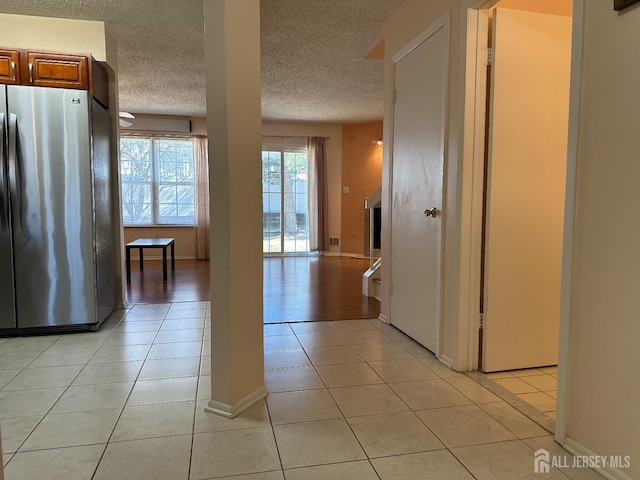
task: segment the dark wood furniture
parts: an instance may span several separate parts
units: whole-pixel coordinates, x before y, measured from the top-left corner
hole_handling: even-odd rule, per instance
[[[174,238],[141,238],[126,244],[126,267],[127,281],[131,281],[131,248],[137,248],[139,251],[139,260],[140,270],[143,271],[143,248],[162,248],[163,274],[163,279],[167,281],[167,247],[170,247],[171,251],[171,269],[175,271],[175,259]]]

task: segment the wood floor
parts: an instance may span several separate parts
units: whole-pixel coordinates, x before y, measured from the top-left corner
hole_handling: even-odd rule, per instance
[[[322,321],[364,318],[376,318],[380,312],[380,305],[377,300],[361,296],[361,276],[368,267],[368,260],[343,257],[268,257],[264,259],[264,323],[308,321]],[[169,270],[167,282],[163,281],[161,261],[145,260],[145,270],[140,273],[138,261],[131,261],[132,280],[126,287],[127,303],[158,303],[192,301],[205,301],[210,299],[209,261],[176,260],[176,271]]]
[[[270,257],[264,259],[264,323],[307,321],[317,321],[368,318],[377,318],[380,312],[380,301],[362,296],[362,274],[368,269],[368,260],[345,257]]]
[[[131,282],[126,284],[125,291],[128,304],[145,303],[160,303],[194,301],[210,301],[210,290],[209,261],[189,260],[176,260],[176,267],[174,272],[169,268],[167,281],[163,281],[162,266],[162,261],[144,259],[144,271],[139,271],[139,262],[133,259],[131,263]]]

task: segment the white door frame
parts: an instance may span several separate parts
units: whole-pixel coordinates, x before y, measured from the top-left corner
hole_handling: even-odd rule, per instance
[[[466,12],[463,16],[463,36],[465,71],[464,104],[464,127],[461,193],[460,272],[460,313],[458,329],[460,337],[461,366],[465,366],[464,353],[468,370],[478,370],[480,282],[480,265],[482,234],[482,209],[485,123],[487,10],[500,0],[466,0],[464,5]],[[581,86],[583,32],[585,0],[573,0],[571,72],[565,206],[561,287],[557,410],[555,439],[564,445],[567,432],[569,340],[571,309],[571,287],[576,187]]]
[[[444,238],[444,216],[446,212],[445,200],[446,196],[446,167],[447,163],[446,152],[446,115],[448,102],[446,98],[444,104],[445,118],[443,148],[443,174],[442,197],[442,210],[440,234],[437,249],[437,287],[436,298],[438,299],[436,309],[436,345],[434,353],[436,357],[440,358],[441,351],[442,295],[441,281],[443,277],[442,245]],[[450,21],[450,14],[446,12],[427,28],[417,36],[391,58],[394,67],[393,84],[393,91],[395,91],[395,69],[398,62],[443,28],[449,29]],[[391,203],[393,196],[393,150],[393,139],[394,126],[392,123],[391,128],[392,136],[389,151],[389,193],[388,197]],[[385,320],[393,324],[392,302],[390,297],[389,304],[389,318]],[[389,228],[389,255],[392,251],[393,235],[392,228]],[[395,118],[395,103],[393,104],[391,119]],[[389,280],[393,278],[392,271],[393,267],[390,263]],[[391,217],[388,225],[392,225]],[[392,207],[388,210],[392,213]]]

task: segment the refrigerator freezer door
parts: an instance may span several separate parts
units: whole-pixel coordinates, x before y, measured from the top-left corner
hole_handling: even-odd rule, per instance
[[[95,277],[89,112],[89,94],[84,91],[33,87],[7,86],[8,112],[17,116],[18,203],[12,206],[14,233],[14,253],[17,315],[19,328],[96,323]]]
[[[8,156],[8,127],[6,105],[6,87],[0,84],[0,211],[0,329],[15,328],[16,324],[14,288],[12,242],[11,229],[9,211]]]

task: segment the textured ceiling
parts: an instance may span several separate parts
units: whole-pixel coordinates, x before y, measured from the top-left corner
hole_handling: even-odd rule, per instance
[[[363,59],[382,37],[382,24],[404,0],[261,0],[262,96],[263,119],[348,123],[381,120],[383,105],[383,61]],[[118,45],[120,109],[137,113],[200,116],[206,115],[205,94],[202,0],[7,0],[0,2],[0,13],[9,13],[104,21],[115,35]]]

